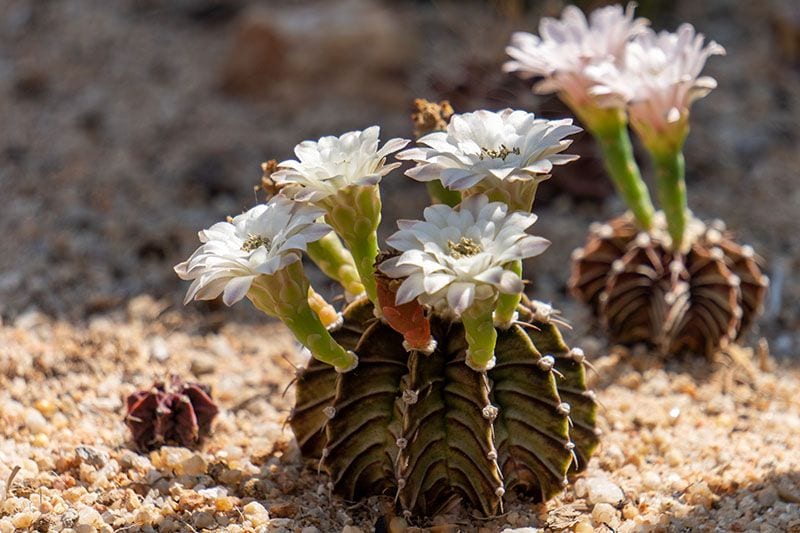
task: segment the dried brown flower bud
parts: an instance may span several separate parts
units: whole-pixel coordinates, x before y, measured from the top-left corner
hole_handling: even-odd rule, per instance
[[[276,159],[271,159],[261,164],[263,174],[259,185],[254,186],[254,189],[257,193],[259,190],[264,191],[267,199],[279,193],[282,187],[282,185],[277,184],[271,177],[273,173],[277,171],[278,167],[278,163]]]
[[[414,126],[414,134],[415,138],[419,138],[428,133],[434,131],[445,130],[450,118],[455,112],[447,99],[437,103],[420,98],[414,100],[414,110],[411,116]]]

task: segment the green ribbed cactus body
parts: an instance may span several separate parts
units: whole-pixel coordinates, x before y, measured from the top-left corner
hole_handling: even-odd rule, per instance
[[[495,367],[487,372],[475,372],[464,363],[467,345],[462,325],[432,319],[432,333],[439,346],[431,355],[404,350],[401,335],[374,318],[371,305],[364,298],[346,308],[344,326],[333,335],[345,348],[354,350],[360,358],[357,369],[340,375],[331,367],[314,360],[299,375],[291,424],[304,456],[329,475],[335,492],[348,500],[375,495],[391,496],[406,515],[432,516],[462,502],[489,516],[501,512],[504,495],[512,490],[521,490],[537,500],[547,500],[563,488],[569,474],[584,467],[597,443],[595,399],[586,386],[582,351],[568,349],[549,313],[550,307],[526,300],[520,308],[520,319],[529,325],[516,325],[498,333]]]

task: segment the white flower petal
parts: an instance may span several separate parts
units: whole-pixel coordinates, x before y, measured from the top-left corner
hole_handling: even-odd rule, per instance
[[[388,277],[405,278],[398,292],[398,304],[419,298],[420,302],[430,305],[434,312],[457,318],[477,297],[488,298],[501,292],[514,293],[523,291],[520,277],[505,268],[509,262],[537,255],[545,249],[549,242],[539,237],[529,235],[524,231],[536,220],[536,216],[525,212],[508,212],[508,205],[498,202],[490,202],[485,195],[473,195],[463,200],[457,209],[442,204],[426,208],[423,221],[402,221],[400,230],[387,240],[393,246],[403,246],[402,254],[383,262],[379,268]]]
[[[454,283],[447,289],[447,301],[449,306],[457,316],[461,315],[473,302],[475,294],[475,285],[468,283]]]
[[[181,279],[193,281],[186,295],[186,304],[193,299],[213,299],[223,293],[223,300],[228,306],[243,298],[255,277],[261,274],[272,274],[291,263],[300,259],[300,253],[308,243],[319,239],[331,231],[327,225],[315,222],[323,212],[319,209],[294,202],[282,196],[276,196],[266,204],[257,206],[227,222],[220,222],[199,234],[203,244],[185,261],[173,267]]]
[[[471,188],[487,179],[500,183],[509,180],[542,179],[531,174],[549,172],[554,164],[563,164],[578,157],[561,153],[571,144],[565,137],[581,130],[568,119],[560,120],[550,120],[538,119],[532,114],[517,110],[507,109],[497,112],[482,110],[452,116],[446,132],[435,132],[420,138],[418,147],[401,152],[397,157],[415,161],[417,165],[405,173],[418,181],[440,180],[450,190],[463,190]]]
[[[397,305],[401,305],[409,302],[424,292],[424,276],[420,274],[413,274],[405,279],[398,289],[395,299]]]
[[[365,130],[348,132],[338,137],[332,136],[323,137],[316,141],[305,141],[295,146],[295,153],[298,159],[281,162],[278,170],[271,175],[277,184],[284,185],[283,193],[300,202],[317,202],[336,193],[340,189],[355,185],[373,185],[378,183],[383,176],[399,166],[399,163],[386,163],[386,156],[405,147],[409,140],[396,138],[390,140],[379,150],[379,127],[373,126]]]
[[[231,279],[227,284],[223,292],[223,301],[225,305],[230,306],[239,301],[246,295],[250,287],[255,276],[244,276]]]

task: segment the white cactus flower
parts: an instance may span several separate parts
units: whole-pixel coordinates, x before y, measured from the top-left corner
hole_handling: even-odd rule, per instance
[[[650,29],[637,37],[626,46],[622,63],[605,63],[593,66],[588,70],[596,84],[591,92],[612,106],[627,105],[632,125],[641,133],[662,134],[672,129],[672,125],[687,120],[691,103],[707,94],[718,85],[713,78],[700,74],[708,58],[713,55],[724,55],[725,49],[714,41],[704,45],[704,35],[696,33],[692,24],[681,24],[676,33],[664,31],[657,34]]]
[[[399,153],[396,159],[416,161],[417,165],[405,173],[420,182],[440,179],[446,187],[455,190],[466,190],[485,180],[520,181],[546,178],[554,167],[575,160],[578,156],[561,153],[573,142],[565,137],[581,131],[570,119],[556,120],[537,119],[533,113],[506,109],[499,112],[483,110],[453,116],[445,132],[434,132],[419,138],[419,146]]]
[[[586,73],[587,66],[603,62],[614,62],[621,58],[626,44],[630,39],[646,30],[649,20],[642,18],[634,18],[634,3],[630,3],[625,10],[619,5],[603,7],[592,12],[588,20],[581,10],[574,6],[567,6],[562,13],[561,19],[543,18],[540,23],[538,36],[523,32],[514,33],[506,52],[513,59],[502,66],[505,72],[518,72],[523,78],[542,77],[541,81],[534,86],[535,91],[542,94],[557,92],[573,107],[581,107],[593,101],[589,91],[595,82]]]
[[[379,126],[374,126],[361,131],[352,131],[339,136],[325,136],[316,141],[305,141],[297,145],[294,150],[297,160],[287,160],[280,163],[277,170],[271,176],[278,184],[283,186],[282,192],[295,200],[315,202],[335,194],[340,190],[351,185],[373,185],[378,183],[382,177],[400,165],[399,163],[386,164],[386,156],[405,147],[409,141],[405,139],[395,138],[388,141],[379,150]]]
[[[397,304],[407,303],[416,298],[423,304],[429,305],[439,314],[457,318],[476,301],[497,297],[499,293],[518,294],[523,292],[523,283],[519,275],[503,268],[511,262],[541,254],[551,244],[545,239],[524,233],[536,220],[536,215],[520,211],[509,213],[507,205],[500,202],[489,202],[485,195],[476,195],[465,199],[457,209],[442,204],[429,207],[424,210],[424,221],[398,221],[399,231],[387,239],[387,243],[403,253],[380,264],[378,269],[392,278],[406,278],[399,287],[396,297]]]
[[[319,209],[293,202],[277,195],[266,204],[261,204],[225,222],[220,222],[198,233],[202,245],[185,261],[175,266],[174,270],[182,280],[193,280],[184,301],[213,299],[222,294],[224,303],[229,306],[241,300],[248,292],[254,280],[261,274],[270,275],[301,259],[300,251],[305,250],[307,243],[317,241],[331,231],[331,227],[315,221],[323,213]]]

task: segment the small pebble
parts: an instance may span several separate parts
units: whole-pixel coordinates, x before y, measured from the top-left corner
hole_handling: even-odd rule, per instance
[[[80,525],[89,525],[93,526],[97,525],[102,524],[102,520],[101,516],[94,508],[90,507],[85,507],[79,511],[77,523]]]
[[[233,509],[235,505],[234,498],[224,496],[215,499],[215,507],[217,511],[223,512],[227,512]]]
[[[19,513],[13,517],[12,522],[15,528],[26,529],[32,525],[38,517],[38,513],[30,511]]]
[[[180,463],[179,473],[191,476],[198,476],[204,474],[207,469],[207,463],[203,457],[199,454],[195,454]]]
[[[580,522],[575,525],[574,529],[574,533],[593,533],[594,529],[589,523],[585,522]]]
[[[48,427],[48,423],[44,416],[37,410],[33,409],[28,409],[26,412],[25,421],[25,425],[31,433],[35,434],[38,433],[42,433],[46,431]]]
[[[209,528],[216,525],[213,514],[207,511],[201,511],[193,514],[193,522],[195,527],[201,529]]]
[[[606,503],[614,505],[618,504],[624,499],[624,495],[621,489],[608,479],[599,477],[587,478],[587,487],[588,499],[591,504]]]
[[[269,521],[269,515],[267,511],[260,503],[254,501],[245,505],[242,509],[243,513],[256,525],[257,520],[259,524]]]
[[[610,523],[616,516],[616,510],[610,503],[597,503],[592,510],[592,519],[596,525],[601,525]]]
[[[50,418],[54,414],[56,410],[56,406],[54,402],[50,400],[46,399],[39,399],[34,403],[34,408],[41,413],[44,417]]]
[[[661,481],[660,477],[657,472],[652,471],[648,471],[643,474],[642,479],[642,483],[645,488],[650,490],[654,490],[658,489],[661,485]]]

